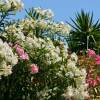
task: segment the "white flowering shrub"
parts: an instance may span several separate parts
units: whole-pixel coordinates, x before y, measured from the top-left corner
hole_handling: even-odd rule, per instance
[[[55,34],[67,35],[70,31],[70,26],[61,22],[55,23],[57,22],[52,21],[53,14],[51,10],[47,9],[48,10],[44,10],[40,8],[34,8],[28,12],[28,17],[5,27],[5,32],[4,30],[0,36],[0,88],[0,100],[53,100],[64,100],[68,99],[77,100],[83,100],[88,97],[87,86],[85,79],[87,74],[85,70],[86,69],[79,69],[77,66],[77,62],[78,58],[76,54],[74,53],[70,54],[65,45],[64,42],[55,39]],[[10,8],[14,7],[14,10],[19,10],[23,5],[20,0],[6,0],[1,3],[5,10],[5,5],[4,7],[3,3],[11,3]]]
[[[10,46],[5,42],[3,42],[0,38],[0,78],[2,75],[7,76],[12,73],[12,67],[17,64],[18,60],[17,57],[13,52]]]
[[[3,11],[7,11],[11,10],[12,11],[17,10],[21,10],[22,9],[24,5],[22,1],[23,0],[0,0],[0,11],[3,10]]]

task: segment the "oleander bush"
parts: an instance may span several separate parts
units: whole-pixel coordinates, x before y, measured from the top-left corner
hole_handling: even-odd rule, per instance
[[[97,99],[95,98],[100,96],[99,93],[100,95],[100,55],[97,55],[94,50],[89,49],[85,55],[81,50],[81,52],[79,56],[78,65],[81,67],[86,69],[87,73],[86,79],[86,83],[88,83],[88,89],[89,93],[92,98]]]
[[[88,93],[88,87],[90,83],[86,81],[88,73],[86,72],[87,67],[81,67],[84,66],[78,63],[80,59],[79,58],[76,54],[75,52],[71,53],[66,46],[66,43],[62,41],[64,36],[68,36],[71,29],[71,27],[63,22],[57,22],[53,20],[53,16],[54,16],[53,12],[49,9],[36,8],[32,8],[26,11],[27,12],[27,16],[23,19],[12,21],[11,19],[10,21],[5,18],[7,18],[11,15],[17,13],[17,11],[22,9],[23,7],[23,3],[19,0],[4,0],[6,1],[1,0],[0,3],[0,15],[2,19],[1,20],[2,25],[0,27],[1,28],[0,35],[0,100],[67,100],[84,100],[89,98],[89,96],[90,90]],[[92,59],[99,60],[95,58],[94,58]],[[99,79],[98,77],[98,81],[100,81]]]

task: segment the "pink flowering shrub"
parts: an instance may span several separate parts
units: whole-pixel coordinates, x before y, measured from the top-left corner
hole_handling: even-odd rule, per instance
[[[100,55],[96,55],[95,51],[94,50],[90,50],[90,48],[87,53],[87,55],[80,55],[79,58],[79,63],[78,61],[79,66],[84,67],[87,69],[87,73],[86,80],[87,83],[89,88],[88,87],[90,94],[95,95],[99,95],[100,93]]]
[[[94,50],[90,50],[89,48],[87,55],[88,53],[88,57],[93,58],[96,64],[96,65],[100,65],[100,56],[98,54],[97,56]]]

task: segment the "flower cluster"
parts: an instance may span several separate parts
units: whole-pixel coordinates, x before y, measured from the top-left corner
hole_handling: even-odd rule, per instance
[[[88,71],[88,74],[87,74],[87,82],[89,84],[89,86],[92,86],[95,87],[98,84],[100,83],[100,76],[98,76],[99,75],[99,73],[97,73],[97,71],[96,71],[96,76],[95,77],[93,77],[92,73],[93,74],[93,70],[94,68],[91,68],[92,66],[95,66],[96,67],[97,64],[97,67],[98,67],[98,65],[100,65],[100,56],[99,55],[96,55],[95,51],[94,50],[88,50],[88,56],[89,56],[89,59],[92,59],[93,62],[94,62],[94,64],[91,64],[90,68],[87,70]],[[95,69],[96,69],[96,68]],[[94,79],[93,79],[94,78]]]
[[[69,31],[70,33],[71,27],[67,24],[66,24],[62,21],[58,23],[54,22],[52,23],[51,21],[48,26],[52,31],[52,33],[56,32],[54,33],[59,33],[64,35],[68,35]],[[52,27],[51,28],[51,26],[52,26]]]
[[[23,0],[0,0],[0,10],[6,11],[13,10],[11,11],[16,10],[21,10],[22,9],[24,5],[22,1]]]
[[[50,20],[40,19],[35,20],[31,19],[25,19],[21,21],[20,21],[19,25],[22,29],[22,26],[25,26],[23,27],[25,31],[26,30],[30,27],[35,30],[38,26],[42,31],[43,32],[46,33],[44,32],[48,32],[48,34],[52,34],[59,33],[63,35],[68,35],[71,29],[71,27],[67,24],[66,24],[63,22],[57,22],[59,23],[51,21]],[[44,33],[40,33],[42,34]]]
[[[21,60],[25,61],[29,61],[29,59],[30,61],[29,56],[20,45],[16,44],[13,48],[15,48],[16,52]],[[38,73],[39,68],[36,64],[32,64],[29,66],[30,72],[30,73],[34,74]]]
[[[48,22],[45,20],[37,20],[31,19],[25,18],[27,19],[24,19],[20,21],[19,22],[9,26],[8,28],[8,26],[4,29],[6,29],[7,33],[5,33],[1,34],[6,38],[6,37],[10,37],[11,42],[14,41],[18,41],[22,42],[25,41],[25,35],[29,36],[30,37],[34,37],[34,35],[38,35],[41,34],[43,35],[48,34],[52,35],[53,34],[60,33],[64,35],[68,35],[68,34],[70,31],[70,26],[66,24],[62,23],[54,23]],[[41,33],[37,33],[36,31],[38,27],[40,30],[39,32],[43,32]],[[8,33],[9,33],[10,34],[6,34]]]
[[[24,49],[20,47],[20,46],[16,44],[14,47],[15,48],[17,53],[22,60],[29,60],[28,54],[24,51]]]
[[[56,46],[56,48],[53,43],[50,39],[51,38],[46,38],[48,39],[44,40],[40,38],[36,38],[34,35],[34,38],[28,37],[27,36],[25,43],[24,41],[24,46],[29,48],[28,49],[29,55],[30,53],[33,58],[34,56],[34,60],[36,57],[37,59],[36,54],[38,55],[40,53],[37,53],[37,51],[42,50],[44,51],[44,55],[42,52],[41,57],[43,55],[44,56],[41,60],[47,65],[49,65],[53,63],[53,64],[58,62],[61,61],[62,61],[62,57],[60,55],[61,51],[59,47],[60,46]],[[67,49],[64,49],[63,54],[64,52],[63,57],[64,59],[67,58]]]
[[[87,51],[87,55],[83,56],[84,55],[80,56],[79,64],[81,67],[85,67],[87,71],[86,81],[89,87],[89,90],[90,94],[94,94],[98,95],[99,94],[99,90],[100,78],[100,68],[99,70],[100,62],[100,56],[98,55],[96,55],[95,51],[90,49]],[[96,89],[97,92],[95,92]]]
[[[16,65],[18,61],[17,57],[13,52],[11,47],[5,42],[3,42],[0,38],[0,78],[2,75],[7,76],[12,73],[12,66]]]
[[[54,15],[52,11],[50,10],[52,9],[45,9],[45,10],[39,7],[38,8],[34,8],[34,12],[38,14],[39,16],[39,18],[43,19],[47,18],[45,19],[51,19]]]
[[[100,56],[98,54],[97,56],[94,50],[90,50],[89,48],[88,53],[88,55],[89,57],[94,59],[96,64],[96,65],[100,65]]]
[[[66,68],[64,68],[65,72],[66,72],[65,75],[66,77],[70,77],[75,82],[76,86],[75,88],[73,85],[72,83],[72,85],[70,84],[65,91],[66,92],[62,95],[66,96],[67,100],[68,99],[72,98],[74,100],[78,100],[79,99],[84,100],[84,99],[89,97],[89,95],[87,89],[88,84],[86,84],[86,79],[85,81],[86,77],[86,74],[87,76],[86,70],[82,68],[83,69],[79,69],[76,65],[78,58],[76,54],[74,53],[73,52],[70,56],[70,58],[68,60]]]

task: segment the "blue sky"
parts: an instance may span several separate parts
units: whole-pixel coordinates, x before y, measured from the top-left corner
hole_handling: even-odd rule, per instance
[[[100,9],[99,11],[100,7],[100,0],[23,0],[24,4],[24,8],[27,9],[33,7],[41,7],[45,9],[45,8],[49,8],[53,10],[51,11],[53,11],[55,16],[54,17],[55,20],[60,21],[66,21],[66,20],[70,22],[70,17],[73,18],[76,12],[80,12],[81,10],[82,9],[83,9],[88,12],[92,12],[93,10],[94,15],[94,19],[96,20],[100,18]],[[23,12],[18,13],[16,17],[16,18],[20,18],[24,17],[25,13],[25,11],[21,11]]]

